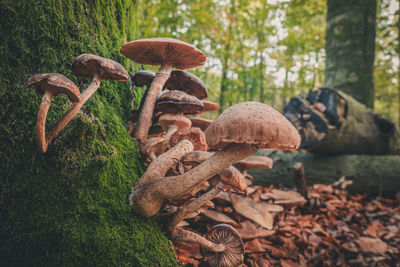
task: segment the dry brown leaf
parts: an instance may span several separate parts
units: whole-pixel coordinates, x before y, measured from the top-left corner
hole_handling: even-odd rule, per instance
[[[267,192],[261,195],[260,198],[264,200],[272,199],[275,200],[274,204],[291,205],[300,205],[305,203],[306,201],[300,194],[294,191],[286,191],[274,189],[272,189],[271,192]]]
[[[280,259],[281,266],[284,267],[300,267],[302,266],[297,263],[289,259]]]
[[[377,238],[364,237],[360,237],[358,241],[360,248],[364,253],[371,253],[380,254],[386,252],[388,248],[387,244],[381,240]]]
[[[269,230],[273,230],[273,218],[271,214],[267,211],[259,208],[258,202],[255,202],[251,199],[237,195],[238,194],[231,194],[231,198],[233,206],[236,212],[237,212],[244,217],[249,219],[255,222]]]
[[[222,223],[226,223],[236,227],[240,226],[239,225],[239,224],[231,218],[224,214],[213,210],[206,209],[201,212],[203,215],[214,221]]]

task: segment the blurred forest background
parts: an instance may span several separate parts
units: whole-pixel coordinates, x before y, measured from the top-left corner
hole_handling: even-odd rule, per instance
[[[242,101],[255,100],[269,104],[281,111],[291,97],[324,86],[325,56],[325,38],[327,5],[325,0],[304,0],[298,1],[276,0],[140,0],[137,6],[139,38],[160,37],[173,37],[193,44],[208,55],[207,63],[202,67],[194,69],[193,73],[200,77],[208,87],[210,100],[220,103],[223,108]],[[400,124],[399,37],[399,2],[395,0],[379,0],[377,8],[375,57],[374,77],[375,87],[375,96],[374,107],[375,111]]]

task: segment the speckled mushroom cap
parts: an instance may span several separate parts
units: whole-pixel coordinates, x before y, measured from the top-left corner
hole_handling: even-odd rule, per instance
[[[257,102],[251,101],[234,105],[225,110],[219,117],[215,119],[205,132],[207,142],[210,148],[217,149],[221,149],[230,143],[244,143],[255,144],[262,148],[295,149],[299,147],[301,139],[299,134],[293,125],[281,114],[270,106]]]
[[[242,239],[236,229],[231,226],[227,224],[218,224],[211,228],[205,237],[209,240],[217,244],[224,244],[226,250],[222,252],[217,253],[209,251],[202,247],[200,247],[201,253],[206,259],[210,266],[226,267],[239,266],[243,263],[244,259],[244,251],[245,253],[244,245]]]
[[[208,101],[204,101],[203,99],[202,103],[204,107],[204,110],[201,112],[208,112],[215,111],[219,109],[220,109],[220,105],[219,104]]]
[[[132,81],[135,86],[141,87],[146,86],[150,86],[155,76],[155,73],[151,71],[143,70],[142,70],[135,73],[132,78]]]
[[[195,114],[202,111],[204,107],[200,100],[193,96],[187,94],[182,91],[173,90],[169,91],[164,91],[159,97],[156,102],[155,110],[160,112],[169,113],[178,113],[191,114]]]
[[[188,94],[197,97],[198,99],[202,99],[207,98],[208,94],[208,90],[200,79],[200,78],[193,74],[187,71],[175,70],[171,72],[170,76],[165,85],[169,90],[176,90],[183,91]]]
[[[191,127],[191,123],[190,119],[185,116],[181,114],[168,114],[168,113],[160,116],[159,121],[159,123],[162,127],[164,131],[167,131],[170,125],[174,125],[178,127],[179,129],[183,128],[187,128]]]
[[[30,77],[27,82],[27,86],[29,87],[33,85],[37,85],[40,89],[41,93],[48,91],[52,92],[53,95],[63,94],[67,95],[70,101],[75,102],[80,102],[80,93],[79,89],[71,80],[64,76],[60,74],[56,73],[46,73],[44,74],[36,74]]]
[[[75,58],[72,67],[72,71],[76,76],[92,78],[96,72],[98,74],[101,80],[128,81],[128,74],[124,67],[116,61],[91,54],[83,54]]]
[[[168,64],[175,68],[184,70],[196,67],[205,64],[206,56],[199,50],[193,46],[185,42],[171,38],[149,38],[147,39],[142,39],[129,42],[122,46],[120,49],[121,54],[127,57],[133,61],[140,64],[155,65],[161,65]]]
[[[273,161],[271,158],[263,156],[250,156],[245,159],[240,161],[235,164],[238,168],[242,170],[259,169],[271,169],[273,165]]]

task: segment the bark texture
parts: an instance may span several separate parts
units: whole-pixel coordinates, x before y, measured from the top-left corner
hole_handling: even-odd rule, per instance
[[[102,82],[98,91],[88,100],[83,109],[53,141],[44,155],[36,147],[35,124],[42,97],[35,90],[25,85],[28,78],[35,73],[58,72],[73,80],[83,92],[91,80],[79,78],[71,74],[71,66],[76,56],[85,53],[91,53],[116,60],[129,69],[129,61],[118,54],[119,48],[126,40],[135,40],[135,1],[120,0],[102,1],[72,0],[68,1],[32,0],[15,1],[3,0],[0,5],[0,107],[0,266],[173,266],[177,264],[171,244],[160,231],[154,219],[144,219],[135,215],[128,202],[129,193],[133,184],[141,175],[143,168],[139,161],[137,145],[126,132],[125,124],[129,117],[132,98],[128,82]],[[47,116],[47,131],[72,106],[65,95],[54,98]]]
[[[316,156],[311,153],[279,153],[269,156],[275,159],[274,165],[271,170],[263,170],[259,169],[248,172],[254,177],[253,183],[256,184],[268,185],[273,184],[277,185],[281,184],[290,188],[294,187],[292,170],[291,168],[295,161],[303,163],[306,180],[309,186],[317,183],[330,184],[338,180],[344,175],[348,179],[353,180],[353,184],[347,188],[351,191],[363,194],[378,195],[389,197],[395,197],[396,193],[400,191],[400,155],[382,155],[378,156],[364,155],[351,155],[329,156],[326,157]],[[262,154],[267,151],[261,149],[258,153]]]
[[[338,89],[352,96],[359,101],[369,107],[373,108],[374,94],[373,69],[375,42],[375,31],[376,9],[377,4],[375,0],[327,0],[328,5],[326,35],[326,57],[325,86]]]

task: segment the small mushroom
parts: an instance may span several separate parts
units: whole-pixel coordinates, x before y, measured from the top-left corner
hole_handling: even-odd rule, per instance
[[[204,107],[201,101],[194,96],[189,95],[181,91],[173,90],[171,91],[164,91],[158,98],[156,102],[155,110],[159,112],[169,113],[174,114],[178,113],[189,114],[193,114],[203,111]]]
[[[190,117],[189,119],[191,120],[192,124],[193,127],[197,127],[201,129],[202,131],[206,131],[206,130],[212,122],[213,121],[208,119],[197,117]]]
[[[235,164],[239,170],[244,171],[250,170],[253,169],[271,169],[273,165],[273,161],[271,158],[263,156],[250,156],[245,159],[240,161]]]
[[[187,128],[191,127],[191,122],[187,117],[182,114],[167,114],[160,115],[159,122],[163,129],[166,133],[165,139],[167,144],[168,144],[173,134],[180,129]]]
[[[187,140],[191,141],[194,146],[194,149],[200,151],[206,151],[208,148],[205,136],[204,134],[199,128],[195,127],[190,127],[192,128],[184,128],[180,129],[173,134],[170,139],[169,145],[172,147],[174,146],[182,140],[186,139]]]
[[[208,94],[207,89],[203,83],[200,78],[191,73],[187,71],[176,70],[171,72],[171,75],[164,86],[170,90],[177,90],[182,91],[190,95],[197,97],[198,99],[202,99],[207,98]]]
[[[166,81],[169,77],[173,67],[184,70],[196,67],[205,64],[206,56],[200,51],[193,46],[178,40],[170,38],[148,38],[129,42],[122,46],[120,50],[122,54],[135,62],[140,64],[161,65],[150,86],[141,113],[140,113],[137,127],[135,131],[135,136],[141,144],[147,139],[147,135],[150,125],[155,103],[158,95],[162,89]]]
[[[165,140],[165,138],[159,137],[153,137],[155,138],[151,138],[147,139],[145,143],[141,144],[140,145],[140,150],[142,154],[147,155],[153,160],[156,158],[166,150],[167,146]]]
[[[243,263],[244,259],[244,253],[245,251],[243,242],[239,234],[236,229],[231,226],[227,224],[218,224],[211,228],[205,237],[209,240],[216,244],[223,245],[225,249],[221,252],[217,252],[211,251],[203,247],[200,247],[201,252],[210,266],[226,267],[230,267],[239,266]]]
[[[44,121],[40,121],[43,126],[43,130],[38,138],[39,145],[42,152],[46,152],[48,146],[52,139],[58,135],[58,134],[80,110],[82,106],[98,88],[101,80],[127,81],[128,75],[122,65],[110,59],[103,58],[92,54],[83,54],[75,58],[72,68],[73,73],[78,76],[85,77],[92,77],[93,79],[88,88],[80,95],[79,100],[74,99],[74,104],[55,125],[51,128],[45,138],[44,135],[44,125],[46,117],[44,115]],[[28,86],[35,84],[41,86],[42,82],[37,79],[40,75],[45,75],[43,81],[47,80],[51,77],[55,77],[54,75],[44,74],[37,74],[38,76],[32,76],[28,81]],[[76,86],[75,91],[79,91]],[[62,78],[54,78],[58,80]],[[44,114],[47,115],[47,110]],[[64,76],[63,80],[66,80]]]
[[[195,187],[227,168],[231,165],[249,156],[254,153],[260,148],[268,148],[295,149],[299,147],[300,143],[300,136],[292,124],[281,114],[272,108],[265,104],[256,102],[245,102],[233,106],[227,109],[216,119],[215,119],[206,132],[206,136],[207,142],[210,147],[220,149],[211,157],[199,165],[187,172],[177,176],[171,176],[161,180],[159,179],[145,183],[138,183],[141,185],[133,187],[131,196],[133,207],[139,214],[148,217],[156,214],[162,206],[165,201],[181,196],[189,192]]]
[[[47,73],[45,74],[36,74],[30,77],[27,82],[28,87],[34,85],[38,86],[43,94],[42,101],[39,109],[36,126],[36,135],[37,143],[41,152],[44,153],[47,151],[47,147],[55,136],[54,134],[46,136],[45,131],[45,126],[47,115],[50,105],[52,97],[61,94],[65,94],[68,96],[69,100],[73,102],[75,107],[79,103],[81,96],[79,89],[71,80],[60,74],[54,73]],[[55,126],[53,126],[49,133],[52,133]]]

